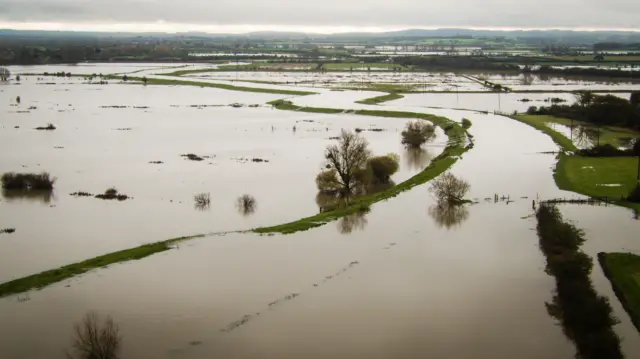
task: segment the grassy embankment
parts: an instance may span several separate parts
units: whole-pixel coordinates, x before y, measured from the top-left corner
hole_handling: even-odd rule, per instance
[[[381,103],[399,99],[403,98],[404,96],[400,94],[396,93],[388,93],[390,94],[364,99],[365,100],[356,101],[356,103],[370,105],[376,105]]]
[[[317,94],[314,92],[292,90],[274,89],[253,87],[239,86],[215,83],[211,83],[183,80],[161,79],[147,78],[147,85],[174,85],[189,86],[208,87],[234,91],[238,91],[275,94],[290,95],[306,95]],[[140,77],[128,77],[129,81],[133,81],[140,82],[144,80]],[[121,79],[121,77],[109,76],[108,79]]]
[[[133,248],[107,254],[80,262],[64,266],[59,268],[46,271],[0,284],[0,297],[24,292],[34,289],[40,289],[46,286],[87,272],[91,270],[122,262],[141,259],[151,255],[171,249],[171,246],[186,240],[205,236],[203,235],[196,235],[192,236],[175,238],[159,242],[148,244]]]
[[[640,331],[640,256],[629,253],[599,253],[598,258],[605,274],[612,284],[613,289],[624,308],[627,312],[636,328]]]
[[[563,327],[565,335],[575,344],[577,351],[576,357],[585,358],[605,358],[612,359],[623,358],[620,346],[620,340],[611,327],[617,323],[607,298],[599,295],[593,287],[590,276],[593,265],[593,259],[579,249],[584,242],[583,232],[570,223],[564,221],[558,209],[552,205],[541,205],[536,214],[538,235],[540,248],[546,258],[546,273],[555,277],[556,291],[552,303],[545,303],[549,314],[560,321]]]
[[[434,159],[426,169],[407,180],[387,190],[355,199],[348,207],[342,208],[308,217],[293,222],[271,227],[255,228],[254,232],[263,234],[274,233],[288,234],[309,229],[320,226],[350,214],[355,213],[375,203],[395,196],[416,186],[431,180],[447,170],[456,162],[461,155],[473,147],[472,143],[465,147],[467,137],[467,133],[460,124],[445,118],[427,114],[392,111],[364,110],[355,110],[348,112],[358,115],[427,120],[444,129],[449,139],[448,145],[440,155]],[[288,101],[277,100],[271,103],[278,109],[296,111],[318,113],[344,113],[343,109],[337,109],[306,107],[297,106]]]
[[[634,157],[586,157],[561,153],[560,152],[554,173],[554,180],[560,189],[579,193],[593,197],[607,197],[615,204],[634,209],[640,211],[640,204],[624,200],[636,186],[636,181],[638,160]],[[554,130],[544,123],[551,120],[550,116],[540,116],[518,115],[512,118],[527,124],[547,134],[560,146],[563,151],[577,151],[576,147],[571,140],[561,133]],[[620,132],[615,128],[602,128],[601,143],[617,143],[621,133],[628,137],[629,132]],[[570,120],[553,118],[554,122],[559,123]]]

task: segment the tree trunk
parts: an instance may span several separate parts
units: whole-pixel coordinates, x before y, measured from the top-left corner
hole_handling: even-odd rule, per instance
[[[637,181],[640,185],[640,156],[638,156],[638,168]]]

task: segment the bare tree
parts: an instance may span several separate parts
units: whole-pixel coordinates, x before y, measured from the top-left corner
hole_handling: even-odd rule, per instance
[[[118,359],[121,346],[121,338],[119,335],[119,329],[110,316],[108,316],[102,321],[96,312],[90,312],[83,317],[81,322],[74,325],[73,354],[66,353],[68,358],[83,359]]]
[[[469,183],[461,179],[456,178],[452,173],[446,172],[432,182],[430,190],[435,195],[439,202],[442,201],[451,204],[462,203],[465,195],[470,187]]]
[[[199,210],[204,210],[209,208],[211,200],[210,195],[210,193],[203,193],[205,192],[194,195],[194,203],[195,201],[194,207]]]
[[[349,193],[358,184],[358,176],[362,171],[371,155],[371,153],[368,149],[368,141],[356,134],[343,130],[338,140],[338,144],[328,146],[325,153],[325,157],[328,163],[328,169],[335,171],[337,180],[345,193]]]

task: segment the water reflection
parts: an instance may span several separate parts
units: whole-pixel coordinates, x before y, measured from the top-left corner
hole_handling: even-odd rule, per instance
[[[585,148],[590,147],[599,142],[600,132],[598,128],[586,126],[579,125],[577,126],[573,126],[572,131],[572,139],[576,145],[580,148]]]
[[[8,201],[27,201],[40,202],[46,204],[50,203],[55,197],[53,191],[47,190],[13,190],[3,189],[2,192],[3,197]]]
[[[349,234],[355,231],[360,231],[364,229],[368,223],[366,216],[370,211],[370,207],[361,207],[356,213],[349,215],[345,216],[339,220],[337,225],[338,229],[341,234]]]
[[[421,171],[425,169],[432,158],[432,154],[428,150],[421,148],[406,148],[404,155],[406,164],[409,169],[416,171]]]
[[[236,202],[237,211],[244,216],[248,216],[256,212],[257,206],[257,202],[255,198],[250,195],[246,194],[239,197]]]
[[[449,229],[460,226],[469,216],[469,212],[465,206],[465,205],[456,204],[448,201],[438,201],[438,203],[430,207],[428,211],[430,216],[434,219],[439,229],[440,228],[444,228]]]

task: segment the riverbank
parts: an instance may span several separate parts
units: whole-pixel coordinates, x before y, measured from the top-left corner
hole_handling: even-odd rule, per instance
[[[616,295],[626,311],[629,315],[635,327],[640,331],[640,256],[629,253],[599,253],[598,258],[599,262],[602,267],[606,277],[609,279]]]

